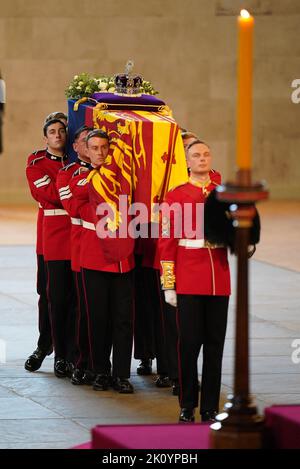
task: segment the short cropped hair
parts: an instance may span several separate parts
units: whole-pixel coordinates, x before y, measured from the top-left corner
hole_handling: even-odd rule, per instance
[[[66,119],[64,120],[68,121],[68,116],[64,113],[59,111],[57,112],[53,112],[48,115],[45,119],[45,124],[49,121],[55,119]]]
[[[187,146],[187,152],[193,145],[198,144],[203,144],[207,146],[209,148],[210,148],[208,144],[205,142],[199,139],[197,139],[193,141]]]
[[[194,138],[198,139],[198,136],[195,134],[191,132],[187,131],[182,131],[181,134],[182,139]]]
[[[57,119],[51,119],[44,124],[43,129],[43,133],[45,137],[47,134],[48,127],[52,125],[52,124],[59,123],[62,125],[66,132],[66,130],[67,130],[65,125],[61,120]]]
[[[78,140],[79,136],[80,138],[81,133],[86,131],[89,132],[93,131],[93,128],[89,127],[85,125],[84,125],[80,127],[75,131],[74,136],[74,141]]]
[[[104,131],[100,129],[95,129],[93,130],[87,134],[86,139],[86,143],[88,144],[89,139],[95,137],[106,139],[107,139],[109,143],[109,138],[108,134]]]

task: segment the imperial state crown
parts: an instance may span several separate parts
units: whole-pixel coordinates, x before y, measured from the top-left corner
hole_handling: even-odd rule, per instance
[[[142,90],[141,88],[143,80],[141,76],[142,75],[132,74],[132,70],[135,63],[131,60],[128,60],[125,69],[125,73],[115,75],[114,82],[115,80],[115,94],[124,95],[140,95]]]

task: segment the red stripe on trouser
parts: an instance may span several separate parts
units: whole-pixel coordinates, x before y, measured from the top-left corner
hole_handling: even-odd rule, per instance
[[[182,405],[182,369],[180,353],[180,328],[179,319],[178,308],[176,308],[176,322],[178,339],[177,340],[177,345],[178,365],[178,371],[179,391],[179,403],[181,407]]]
[[[81,315],[80,298],[80,294],[78,282],[78,275],[82,275],[78,272],[75,272],[75,280],[77,296],[77,310],[78,312],[77,317],[76,346],[78,347],[79,351],[79,356],[77,361],[76,362],[76,366],[77,368],[80,363],[81,365],[82,358],[82,354],[80,344],[80,329]]]
[[[94,369],[93,355],[92,352],[91,333],[90,315],[89,311],[87,295],[86,290],[86,285],[84,273],[83,269],[81,269],[82,281],[84,293],[85,300],[86,306],[87,319],[88,329],[89,351],[90,349],[90,360],[92,369]]]
[[[49,317],[50,324],[51,328],[51,333],[53,346],[54,352],[54,356],[55,354],[55,349],[56,349],[53,331],[53,326],[51,310],[51,303],[49,300],[50,296],[49,295],[50,284],[49,271],[48,264],[49,263],[45,262],[45,267],[47,270],[47,286],[46,288],[48,301]]]
[[[163,339],[165,340],[166,338],[165,325],[163,304],[161,295],[160,280],[160,275],[159,271],[155,269],[156,278],[157,284],[157,291],[159,298],[160,306],[160,310],[162,329]]]

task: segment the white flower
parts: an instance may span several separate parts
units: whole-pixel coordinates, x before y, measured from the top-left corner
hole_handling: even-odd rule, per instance
[[[69,91],[70,90],[73,88],[71,84],[69,87]]]
[[[108,90],[109,93],[114,93],[115,91],[115,87],[110,87]]]
[[[77,86],[76,88],[77,90],[81,90],[81,86]]]
[[[99,89],[103,91],[105,91],[107,88],[107,83],[103,82],[102,81],[99,85]]]
[[[83,81],[80,81],[78,84],[82,86],[84,83]]]
[[[75,75],[74,78],[74,80],[77,80],[78,79],[78,75]]]

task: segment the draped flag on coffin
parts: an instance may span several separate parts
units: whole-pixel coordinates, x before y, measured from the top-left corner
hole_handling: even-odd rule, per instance
[[[179,128],[172,116],[154,112],[140,111],[110,111],[94,108],[93,113],[94,127],[105,130],[110,138],[110,150],[105,164],[90,174],[90,199],[94,207],[95,212],[98,205],[104,202],[110,205],[113,209],[114,216],[109,222],[109,229],[116,234],[118,239],[106,239],[105,250],[108,260],[125,257],[133,248],[133,239],[122,239],[118,236],[122,223],[129,224],[130,218],[122,204],[122,210],[119,204],[120,195],[128,195],[127,209],[132,202],[141,202],[147,207],[148,217],[141,222],[146,223],[158,221],[157,214],[153,210],[154,205],[162,202],[167,191],[171,188],[187,181],[187,171],[184,150]]]
[[[159,102],[153,97],[148,97],[147,105],[143,106],[145,99],[144,94],[141,98],[122,98],[108,94],[104,98],[109,102],[108,106],[87,101],[75,104],[75,100],[69,100],[69,133],[71,134],[83,124],[104,130],[108,133],[110,140],[110,148],[106,163],[98,170],[94,170],[89,177],[90,198],[95,216],[95,224],[102,218],[95,214],[100,203],[108,203],[113,210],[113,215],[110,219],[108,225],[111,232],[115,234],[114,238],[101,239],[101,244],[109,262],[115,262],[128,256],[134,250],[134,241],[129,237],[124,238],[120,237],[122,223],[129,222],[130,218],[124,207],[120,210],[119,200],[121,195],[128,195],[127,209],[132,202],[143,202],[148,209],[148,218],[143,222],[158,221],[153,210],[154,204],[161,202],[168,190],[188,180],[184,150],[179,128],[166,106],[161,106],[164,102]],[[124,100],[119,107],[123,110],[118,109],[118,100]],[[97,100],[103,101],[104,96],[97,96]]]

